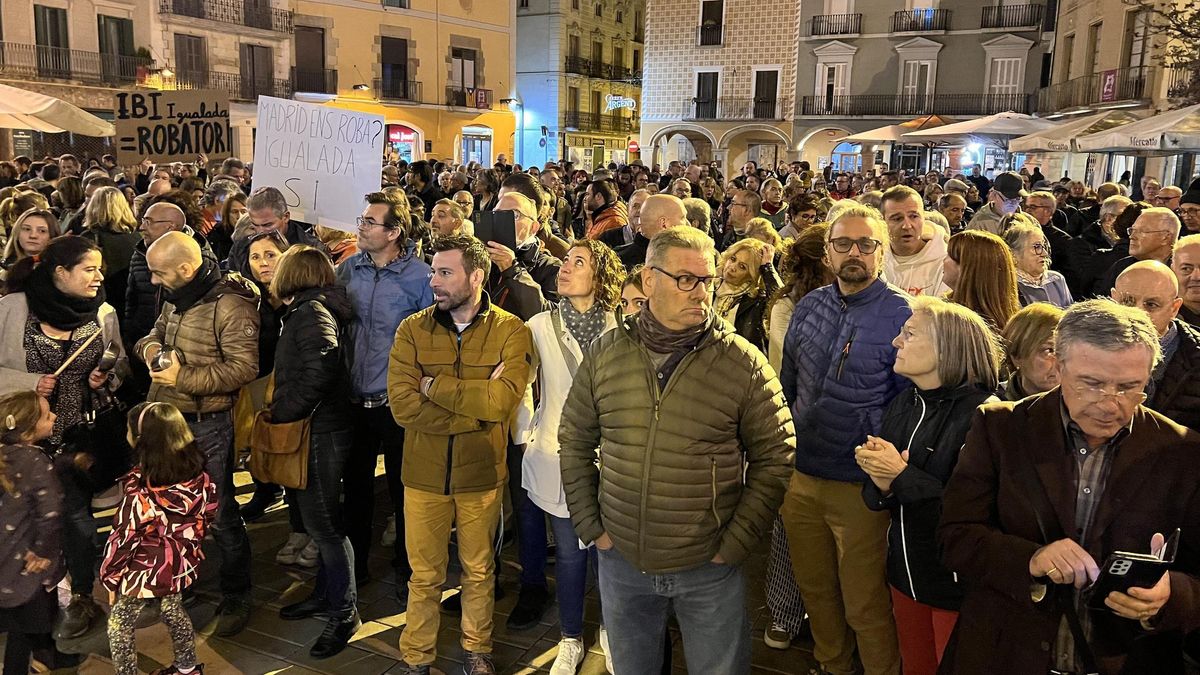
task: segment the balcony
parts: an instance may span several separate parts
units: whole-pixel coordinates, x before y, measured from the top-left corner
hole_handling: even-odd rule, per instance
[[[1078,77],[1064,82],[1040,89],[1037,96],[1037,111],[1043,113],[1050,113],[1078,107],[1122,101],[1149,101],[1153,76],[1153,67],[1141,66],[1141,67],[1118,69]]]
[[[708,24],[697,27],[698,37],[698,46],[719,46],[723,44],[723,26],[718,24]]]
[[[891,32],[896,33],[927,32],[946,31],[949,27],[951,10],[923,8],[918,9],[896,11],[893,15]]]
[[[303,70],[293,67],[290,72],[293,92],[301,92],[327,94],[333,95],[337,93],[338,82],[337,71],[332,69],[312,70]]]
[[[782,120],[786,101],[782,99],[758,99],[746,97],[719,97],[707,100],[691,98],[684,101],[681,116],[682,120],[708,120],[712,121],[731,120]]]
[[[638,119],[619,115],[594,112],[567,111],[563,115],[563,128],[568,129],[575,129],[580,131],[591,132],[630,133],[638,128]]]
[[[422,83],[418,81],[412,81],[394,78],[383,78],[374,80],[374,87],[379,97],[384,100],[391,100],[418,103],[422,101]]]
[[[567,55],[565,62],[565,72],[582,75],[593,78],[620,81],[629,81],[635,79],[634,75],[630,69],[618,64],[611,64],[600,61],[586,59],[575,55]],[[635,78],[640,82],[640,72]]]
[[[980,27],[984,29],[1002,29],[1021,28],[1036,29],[1042,22],[1044,7],[1040,4],[1027,4],[1023,5],[1009,5],[983,6]]]
[[[491,109],[493,102],[493,93],[491,89],[466,88],[459,85],[448,85],[446,89],[446,106],[463,107],[479,109]]]
[[[265,0],[254,2],[246,0],[159,0],[159,13],[184,17],[204,19],[225,23],[283,33],[292,33],[294,29],[292,11],[275,9],[265,5]]]
[[[817,36],[860,34],[861,30],[862,13],[844,14],[822,15],[813,16],[811,21],[810,36]]]
[[[1190,102],[1200,101],[1200,63],[1187,66],[1177,66],[1169,68],[1167,91],[1168,98],[1184,99]]]
[[[265,77],[247,76],[235,73],[179,70],[175,76],[176,88],[182,90],[216,89],[228,92],[232,99],[254,101],[261,95],[282,98],[290,98],[292,91],[292,83],[288,80]]]
[[[137,82],[139,68],[149,68],[152,63],[151,59],[141,57],[116,55],[54,47],[6,42],[0,42],[0,76],[31,80],[52,79],[71,80],[83,83],[114,86],[130,85]]]
[[[800,116],[854,117],[858,116],[903,117],[931,114],[969,116],[980,116],[1009,111],[1031,114],[1031,96],[1027,94],[924,94],[920,95],[850,95],[826,97],[805,96],[802,100]]]

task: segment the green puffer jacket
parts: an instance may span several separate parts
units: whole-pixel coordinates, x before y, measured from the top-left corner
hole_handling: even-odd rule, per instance
[[[638,335],[636,322],[632,317],[594,343],[576,375],[564,407],[559,435],[561,468],[568,506],[577,534],[588,543],[606,532],[622,555],[644,573],[673,573],[708,563],[718,552],[726,563],[736,565],[762,540],[777,512],[791,474],[795,442],[793,424],[778,379],[761,353],[722,320],[684,357],[660,393],[656,371]],[[601,468],[595,466],[597,446],[600,452]]]

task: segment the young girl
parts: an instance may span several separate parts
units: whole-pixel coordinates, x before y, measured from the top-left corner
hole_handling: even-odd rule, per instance
[[[206,529],[217,508],[215,486],[203,469],[203,458],[181,413],[169,403],[140,403],[129,412],[128,438],[137,458],[137,465],[122,479],[123,499],[114,519],[100,572],[103,585],[117,597],[109,616],[108,637],[117,675],[136,675],[138,663],[133,631],[141,609],[154,598],[161,598],[161,614],[173,642],[174,665],[155,671],[152,675],[203,673],[202,665],[196,663],[193,626],[181,603],[181,592],[196,580],[198,564],[203,558],[202,544]]]
[[[8,633],[3,671],[6,675],[29,672],[33,650],[53,648],[51,633],[57,608],[53,587],[63,576],[60,543],[63,492],[50,460],[35,443],[52,436],[55,417],[46,400],[33,391],[20,391],[0,397],[0,497],[0,568],[0,633]]]

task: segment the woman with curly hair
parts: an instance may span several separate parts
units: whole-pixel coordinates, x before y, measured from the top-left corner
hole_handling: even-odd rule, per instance
[[[946,299],[978,313],[994,331],[1000,331],[1021,307],[1018,295],[1016,267],[1008,245],[997,235],[981,230],[968,230],[950,237],[948,244],[948,252],[943,264],[944,268],[943,282],[952,289]]]
[[[747,238],[733,244],[722,254],[719,267],[722,283],[718,288],[714,306],[716,313],[734,326],[737,333],[743,337],[765,354],[767,350],[767,339],[764,318],[767,302],[781,284],[774,266],[775,247],[749,235]]]
[[[783,344],[796,303],[807,294],[817,288],[833,283],[835,276],[825,261],[825,240],[829,226],[826,222],[807,226],[796,238],[785,243],[780,270],[782,274],[782,285],[768,301],[767,321],[768,343],[768,361],[778,374],[781,368]]]
[[[625,270],[615,252],[601,241],[578,240],[568,251],[557,277],[559,304],[527,321],[532,333],[540,402],[529,423],[530,405],[521,408],[521,427],[528,429],[528,441],[521,462],[522,485],[529,494],[518,510],[522,565],[545,564],[545,522],[548,515],[558,546],[556,556],[556,588],[562,635],[552,672],[575,672],[587,652],[582,641],[584,600],[589,552],[579,548],[563,491],[558,452],[558,431],[564,403],[576,372],[592,342],[616,326],[616,308],[620,302]]]

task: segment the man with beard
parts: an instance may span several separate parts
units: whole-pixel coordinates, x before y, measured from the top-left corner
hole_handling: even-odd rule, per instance
[[[793,414],[797,439],[795,470],[781,510],[798,588],[808,611],[815,645],[814,654],[824,671],[841,675],[855,672],[853,657],[857,645],[866,675],[899,674],[900,658],[885,572],[888,513],[868,510],[862,498],[862,486],[869,479],[856,462],[855,447],[879,432],[884,409],[909,382],[892,371],[897,349],[891,344],[911,314],[905,293],[880,279],[884,253],[889,245],[888,228],[874,209],[857,205],[846,210],[830,225],[824,253],[837,281],[810,293],[798,302],[785,340],[780,379]]]
[[[483,289],[492,264],[487,251],[476,238],[458,235],[434,239],[431,285],[435,304],[403,320],[396,333],[388,373],[389,403],[395,422],[406,429],[402,472],[405,531],[410,567],[407,625],[399,642],[407,673],[428,673],[436,657],[441,587],[445,580],[450,531],[455,526],[462,568],[462,645],[466,653],[464,672],[479,675],[495,674],[491,656],[494,603],[494,546],[506,479],[506,451],[511,422],[529,381],[531,334],[521,319],[493,305]]]

